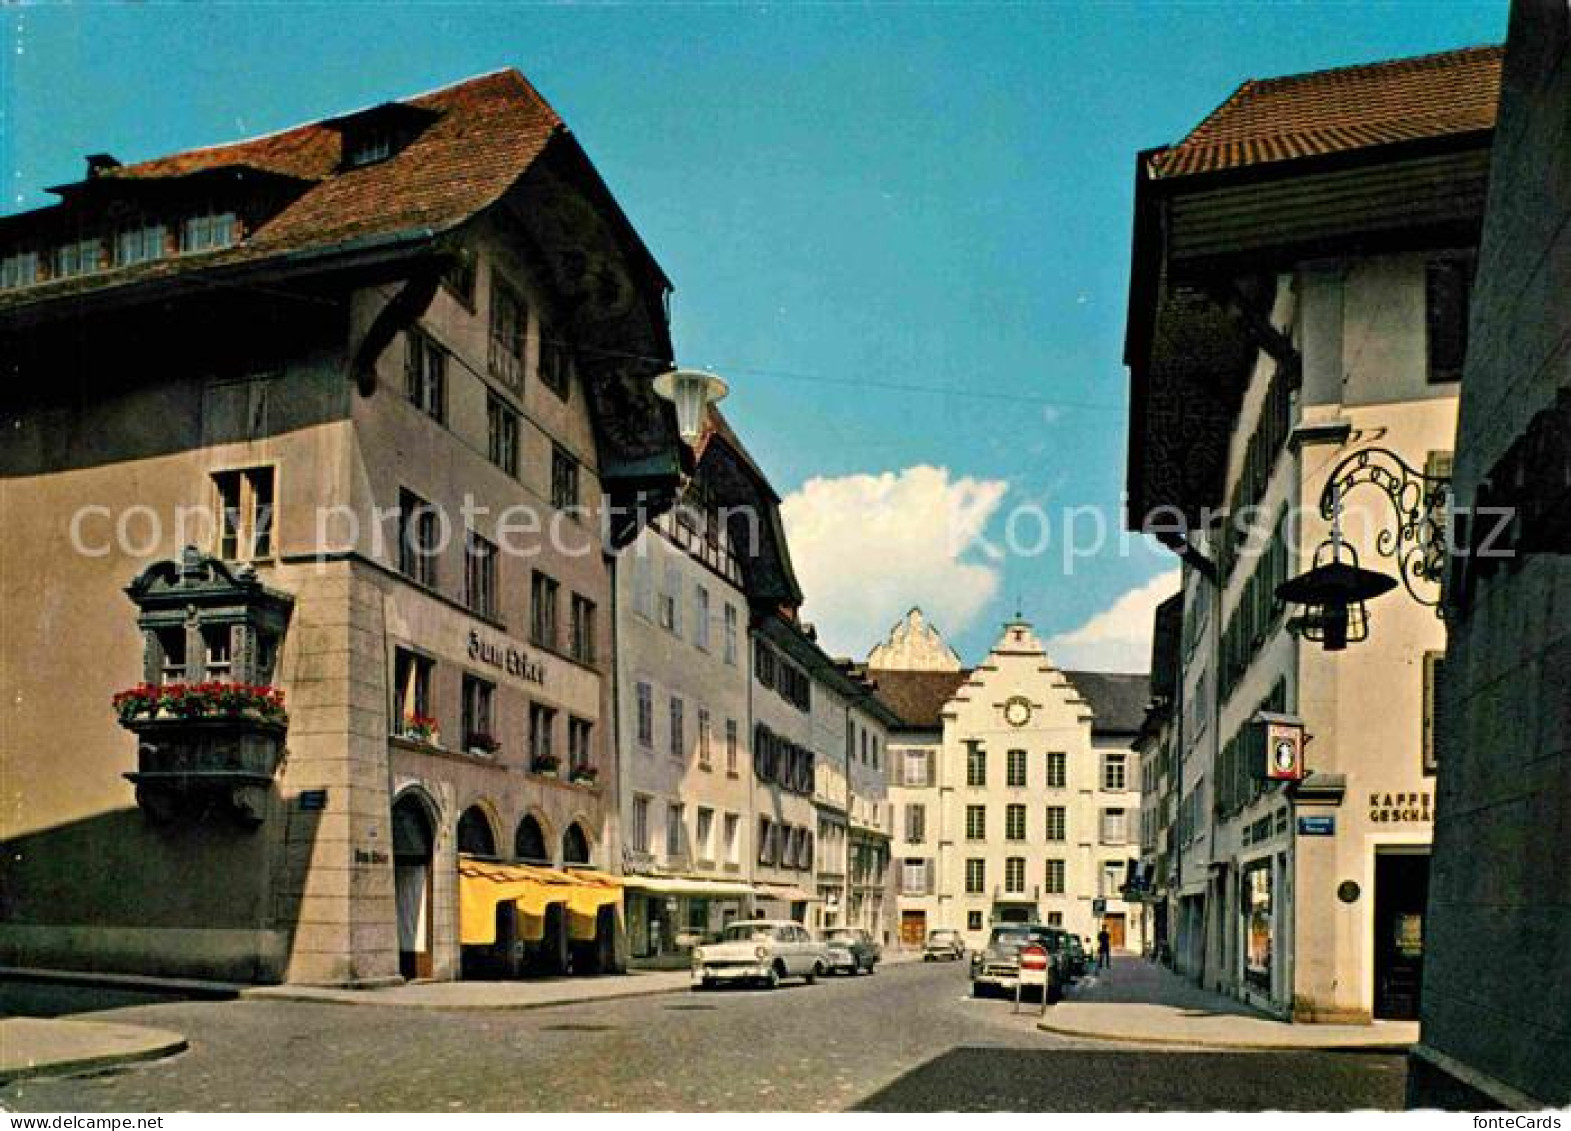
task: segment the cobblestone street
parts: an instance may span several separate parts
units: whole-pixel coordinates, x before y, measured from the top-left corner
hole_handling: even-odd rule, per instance
[[[101,1010],[77,1015],[175,1029],[188,1035],[190,1050],[169,1060],[78,1078],[19,1082],[0,1090],[0,1104],[11,1110],[94,1111],[249,1110],[1145,1110],[1401,1108],[1405,1076],[1403,1057],[1385,1054],[1168,1052],[1079,1044],[1037,1031],[1035,1009],[1016,1015],[1006,1000],[971,1000],[962,966],[916,964],[880,970],[875,976],[755,991],[680,994],[521,1012],[468,1012],[256,1001],[147,1003],[106,1010],[111,994],[7,986],[4,1002],[11,1009]]]

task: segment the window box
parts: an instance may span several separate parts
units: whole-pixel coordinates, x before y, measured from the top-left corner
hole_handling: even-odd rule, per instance
[[[417,714],[406,717],[401,728],[401,736],[412,741],[428,745],[439,745],[439,730],[437,722],[433,717]]]
[[[575,784],[592,785],[596,784],[598,777],[598,767],[591,765],[580,765],[574,767],[569,773],[569,780]]]
[[[533,758],[530,765],[531,772],[544,776],[556,777],[560,764],[559,758],[553,754],[540,754]]]
[[[466,736],[464,747],[467,752],[487,756],[494,756],[501,748],[501,743],[493,736],[485,732],[476,732]]]

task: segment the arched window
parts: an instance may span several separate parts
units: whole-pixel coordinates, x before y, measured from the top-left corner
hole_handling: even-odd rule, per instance
[[[550,856],[546,846],[544,833],[537,819],[531,815],[526,815],[520,823],[515,835],[514,854],[521,860],[536,863],[550,863]]]
[[[576,822],[568,827],[563,837],[563,864],[571,864],[586,865],[590,863],[590,850],[588,840],[580,825]]]
[[[497,853],[494,833],[489,820],[481,806],[475,805],[465,811],[458,822],[457,841],[458,852],[462,854],[489,857],[495,857]]]

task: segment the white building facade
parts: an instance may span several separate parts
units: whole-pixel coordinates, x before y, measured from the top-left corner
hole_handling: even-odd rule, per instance
[[[1284,1018],[1335,1023],[1418,1016],[1434,798],[1433,712],[1435,677],[1446,639],[1427,547],[1441,548],[1478,219],[1483,204],[1499,59],[1489,48],[1247,84],[1181,144],[1146,158],[1137,203],[1136,277],[1165,282],[1136,285],[1128,354],[1135,381],[1130,489],[1132,523],[1169,520],[1164,537],[1185,561],[1178,733],[1180,799],[1173,832],[1173,952],[1178,970]],[[1212,131],[1246,136],[1260,114],[1291,120],[1297,101],[1323,125],[1344,124],[1340,169],[1261,156],[1240,141],[1241,167],[1194,177]],[[1403,583],[1355,613],[1345,650],[1323,650],[1316,613],[1276,598],[1282,582],[1332,560],[1348,563],[1401,577]],[[1416,164],[1405,141],[1381,143],[1387,94],[1413,105],[1440,90],[1456,116],[1423,123],[1431,156]],[[1296,718],[1308,738],[1303,781],[1268,780],[1260,712]],[[1281,235],[1314,228],[1312,248]],[[1184,429],[1173,429],[1174,411],[1191,414]],[[1340,539],[1327,518],[1340,511]]]
[[[1122,893],[1138,855],[1139,777],[1132,743],[1143,716],[1147,679],[1143,674],[1067,673],[1053,666],[1029,623],[1011,622],[984,662],[970,672],[871,672],[887,701],[905,709],[905,726],[894,735],[893,765],[902,942],[915,946],[930,929],[959,929],[970,947],[982,946],[994,922],[1041,922],[1062,927],[1090,940],[1105,926],[1117,948],[1131,945],[1142,929],[1142,907],[1125,901]],[[923,699],[931,703],[946,682],[952,687],[932,718],[919,713]],[[1099,724],[1096,698],[1106,706]]]
[[[621,781],[619,790],[629,943],[633,961],[679,960],[698,939],[742,913],[751,890],[752,796],[747,613],[741,569],[727,536],[707,510],[692,505],[659,517],[626,552],[617,567],[617,647]]]

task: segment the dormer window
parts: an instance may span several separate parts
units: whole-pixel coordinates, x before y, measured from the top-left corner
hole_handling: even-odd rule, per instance
[[[236,216],[233,211],[211,211],[188,217],[182,225],[180,249],[183,255],[228,247],[234,242]]]
[[[126,266],[163,258],[166,252],[167,230],[162,223],[147,223],[120,229],[116,234],[115,247],[115,261],[117,266]]]
[[[353,170],[385,161],[397,155],[440,115],[433,110],[403,103],[391,102],[323,122],[324,126],[339,131],[341,138],[341,170]]]
[[[390,130],[373,127],[345,135],[345,167],[356,168],[380,162],[389,158],[394,150],[394,140]]]

